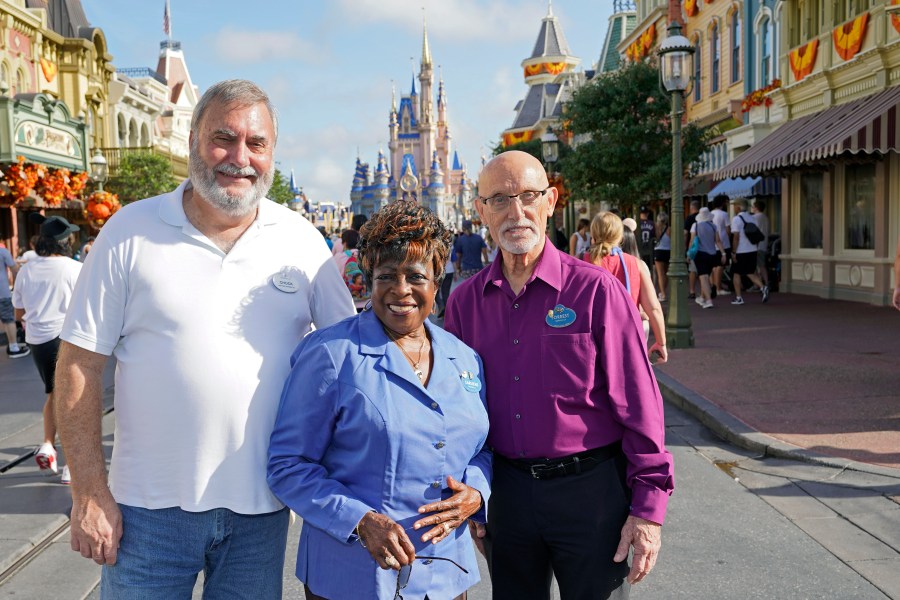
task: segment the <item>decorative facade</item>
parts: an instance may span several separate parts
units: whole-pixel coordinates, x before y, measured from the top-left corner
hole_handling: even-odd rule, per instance
[[[48,209],[58,210],[72,221],[81,221],[79,194],[83,187],[91,149],[110,142],[108,94],[113,68],[103,31],[89,24],[79,0],[0,0],[0,170],[4,175],[0,190],[0,238],[15,256],[35,229],[25,218],[26,211]]]
[[[459,225],[466,216],[472,194],[472,185],[467,178],[465,166],[452,148],[452,138],[447,112],[448,105],[443,79],[439,78],[436,104],[434,98],[434,80],[433,65],[426,28],[423,32],[422,56],[418,78],[420,92],[418,94],[414,75],[409,95],[401,96],[399,106],[393,93],[388,125],[389,133],[388,155],[380,149],[374,171],[358,157],[351,189],[351,209],[353,213],[369,215],[398,198],[415,198],[433,211],[446,222]]]

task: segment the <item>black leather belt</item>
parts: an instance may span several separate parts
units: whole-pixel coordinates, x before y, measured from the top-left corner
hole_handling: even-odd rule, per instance
[[[586,472],[605,461],[621,453],[621,442],[615,442],[606,446],[562,457],[551,459],[542,458],[534,459],[511,459],[495,453],[495,458],[499,458],[516,469],[530,473],[533,478],[541,480],[549,479]]]

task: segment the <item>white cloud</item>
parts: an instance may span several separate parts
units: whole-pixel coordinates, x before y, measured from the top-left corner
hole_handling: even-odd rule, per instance
[[[300,37],[295,32],[285,31],[243,30],[228,26],[213,34],[211,45],[219,60],[239,64],[253,64],[265,62],[292,61],[312,62],[323,59],[323,49]]]
[[[427,20],[429,36],[456,41],[489,40],[493,42],[533,38],[535,34],[535,23],[539,21],[543,7],[538,3],[531,3],[532,9],[524,8],[521,2],[478,0],[459,0],[452,2],[441,0],[424,0],[421,4],[403,0],[339,0],[340,11],[347,18],[362,23],[387,22],[402,25],[412,31],[421,32],[423,13]],[[423,4],[426,11],[417,10]]]

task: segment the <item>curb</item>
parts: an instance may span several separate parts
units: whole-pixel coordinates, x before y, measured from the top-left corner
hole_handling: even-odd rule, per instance
[[[737,446],[767,456],[787,459],[892,478],[900,479],[900,470],[827,455],[790,444],[758,431],[717,405],[658,369],[654,369],[661,394],[665,401],[691,415],[721,438]]]

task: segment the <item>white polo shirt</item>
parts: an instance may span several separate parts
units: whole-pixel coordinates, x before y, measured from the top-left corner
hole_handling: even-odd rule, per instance
[[[176,506],[192,512],[224,507],[245,515],[276,511],[283,505],[270,493],[266,480],[267,448],[292,351],[313,324],[319,329],[356,314],[352,300],[317,229],[297,213],[264,198],[256,219],[227,255],[188,222],[181,203],[187,180],[172,193],[132,203],[118,212],[103,228],[85,262],[63,328],[62,339],[87,350],[116,357],[115,398],[116,430],[109,485],[118,503],[152,509]]]
[[[51,341],[60,335],[68,306],[80,272],[82,264],[66,256],[50,256],[37,260],[31,260],[22,267],[17,276],[12,299],[14,307],[25,311],[23,319],[26,323],[26,343],[33,345],[41,344]]]

